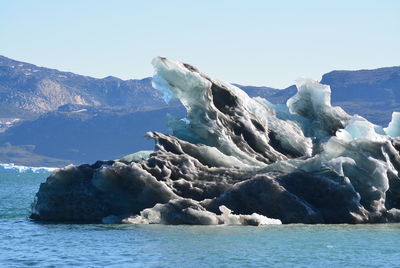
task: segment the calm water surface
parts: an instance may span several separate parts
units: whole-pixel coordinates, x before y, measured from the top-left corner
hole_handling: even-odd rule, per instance
[[[38,224],[27,219],[31,202],[41,182],[45,180],[47,174],[24,174],[0,173],[0,267],[189,267],[193,268],[202,267],[400,267],[400,224],[364,225],[288,225],[259,227],[237,226],[172,226],[150,225],[112,225],[92,224],[88,225],[70,224]]]

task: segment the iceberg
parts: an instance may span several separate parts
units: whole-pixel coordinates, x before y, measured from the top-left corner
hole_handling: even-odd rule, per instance
[[[351,116],[339,107],[333,107],[330,102],[330,87],[309,79],[299,79],[296,83],[298,91],[285,105],[275,105],[262,98],[252,98],[235,86],[209,77],[191,65],[162,57],[157,57],[152,61],[155,71],[153,86],[163,93],[166,102],[177,97],[187,110],[186,118],[169,117],[168,122],[172,135],[155,132],[147,132],[147,137],[155,141],[155,150],[151,152],[139,152],[117,160],[99,161],[91,165],[69,166],[60,169],[50,175],[46,182],[42,183],[34,201],[31,218],[40,221],[55,221],[154,224],[195,224],[208,225],[227,224],[256,225],[296,223],[353,223],[400,222],[400,162],[399,115],[395,113],[389,126],[385,128],[375,125],[357,115]]]

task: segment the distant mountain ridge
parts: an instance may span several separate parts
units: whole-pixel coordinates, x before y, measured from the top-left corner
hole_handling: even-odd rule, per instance
[[[146,78],[138,80],[123,80],[111,76],[100,79],[79,75],[69,72],[63,72],[53,69],[46,68],[27,63],[16,61],[0,55],[0,117],[6,115],[10,117],[31,118],[49,111],[54,111],[59,107],[66,104],[72,104],[93,106],[114,107],[148,106],[159,105],[165,105],[161,94],[152,88],[151,83],[151,78]]]
[[[124,108],[111,108],[84,106],[69,104],[61,107],[56,111],[45,113],[35,120],[25,122],[9,129],[0,136],[0,162],[24,164],[28,163],[19,161],[30,161],[29,165],[44,166],[62,166],[69,163],[93,162],[97,160],[116,159],[138,150],[148,150],[154,148],[154,142],[144,138],[147,131],[169,132],[166,125],[169,113],[183,118],[184,114],[182,107],[176,106],[152,107]]]
[[[169,114],[179,117],[184,116],[185,111],[178,101],[173,101],[169,104],[165,103],[160,93],[151,86],[151,78],[132,80],[124,80],[113,77],[99,79],[37,66],[0,56],[0,163],[14,163],[22,165],[45,166],[62,166],[69,163],[93,162],[99,159],[117,158],[129,153],[140,150],[148,150],[153,148],[153,142],[145,140],[143,136],[147,131],[154,130],[168,133],[167,123]],[[332,92],[332,103],[342,107],[351,114],[358,114],[377,124],[386,125],[390,120],[393,111],[400,111],[400,67],[387,67],[373,70],[347,71],[333,71],[322,76],[321,83],[330,85]],[[244,86],[235,84],[253,97],[258,96],[268,99],[271,103],[284,103],[297,92],[295,85],[284,89],[277,89],[269,87]]]
[[[400,65],[393,67],[388,67],[370,70],[346,71],[333,71],[323,75],[321,83],[326,84],[331,86],[332,94],[332,101],[335,105],[339,105],[351,114],[359,114],[365,117],[372,122],[383,125],[387,124],[390,120],[393,111],[399,111],[400,105]]]

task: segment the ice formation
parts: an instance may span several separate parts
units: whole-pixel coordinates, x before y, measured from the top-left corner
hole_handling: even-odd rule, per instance
[[[262,98],[252,98],[235,86],[211,78],[190,65],[157,56],[153,61],[155,72],[152,85],[164,94],[165,99],[179,98],[188,112],[184,119],[170,117],[168,123],[173,135],[151,132],[146,135],[157,143],[154,152],[141,152],[127,156],[119,160],[99,161],[92,165],[68,166],[53,173],[41,187],[36,195],[31,218],[46,221],[103,222],[182,224],[236,224],[255,225],[289,223],[371,223],[400,221],[400,163],[399,114],[394,114],[392,122],[386,129],[371,123],[359,116],[350,116],[339,107],[332,107],[330,101],[330,88],[315,81],[304,79],[297,80],[297,94],[287,101],[287,105],[275,105]]]
[[[392,119],[388,127],[384,129],[387,135],[393,137],[400,137],[400,112],[393,112],[392,117]]]

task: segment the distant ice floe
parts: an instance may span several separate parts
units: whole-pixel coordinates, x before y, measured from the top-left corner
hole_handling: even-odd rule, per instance
[[[58,169],[57,168],[49,167],[32,167],[26,166],[16,165],[12,163],[2,164],[0,162],[0,173],[4,172],[11,173],[49,173],[54,171]]]

